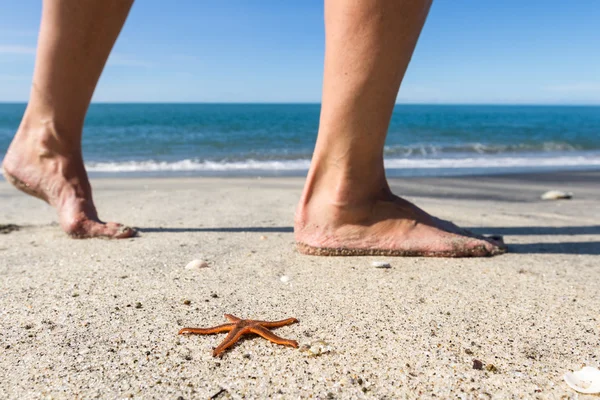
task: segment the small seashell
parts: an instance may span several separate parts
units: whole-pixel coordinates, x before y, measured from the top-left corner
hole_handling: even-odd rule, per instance
[[[280,281],[283,283],[287,283],[292,279],[288,276],[284,275],[280,277]]]
[[[491,364],[487,364],[485,367],[486,370],[490,372],[497,373],[498,373],[498,369],[495,365]]]
[[[573,193],[554,190],[552,190],[546,192],[541,195],[541,199],[544,200],[553,200],[566,199],[570,199],[573,197]]]
[[[302,345],[299,350],[303,353],[308,356],[318,356],[323,354],[328,353],[333,351],[333,347],[328,343],[322,340],[317,340],[307,344]]]
[[[386,262],[378,261],[373,261],[371,264],[372,267],[379,268],[391,268],[391,264]]]
[[[584,393],[593,394],[600,393],[600,370],[597,368],[587,366],[578,371],[569,372],[564,375],[565,382],[573,389],[579,392]]]
[[[262,235],[261,237],[260,235],[260,240],[266,240],[267,238],[267,236]]]
[[[205,268],[209,267],[208,263],[206,261],[200,260],[194,260],[190,262],[184,268],[188,270]]]

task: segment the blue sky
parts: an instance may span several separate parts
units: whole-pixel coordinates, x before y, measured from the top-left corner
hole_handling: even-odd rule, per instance
[[[167,2],[163,0],[137,0],[102,77],[94,97],[97,102],[318,102],[320,98],[324,46],[323,7],[321,0],[288,1],[274,0],[222,0],[218,1],[182,0]],[[600,1],[516,0],[439,0],[434,3],[398,98],[399,103],[600,104]],[[42,2],[30,0],[0,0],[0,101],[24,101],[28,98]]]

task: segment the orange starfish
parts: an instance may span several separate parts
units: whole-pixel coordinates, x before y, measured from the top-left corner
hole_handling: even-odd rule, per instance
[[[278,321],[271,321],[247,320],[241,319],[230,314],[225,314],[224,316],[232,323],[225,324],[210,328],[184,328],[179,331],[179,334],[211,334],[223,332],[230,332],[221,344],[213,350],[213,357],[219,356],[225,350],[237,342],[242,335],[250,333],[257,334],[270,341],[277,344],[290,346],[295,348],[299,347],[297,341],[282,338],[270,332],[267,328],[275,328],[299,322],[296,318],[290,318]]]

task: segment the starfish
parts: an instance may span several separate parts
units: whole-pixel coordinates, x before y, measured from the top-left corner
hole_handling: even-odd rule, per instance
[[[270,341],[277,344],[290,346],[295,348],[299,347],[297,341],[282,338],[270,332],[268,328],[275,328],[299,322],[296,318],[290,318],[278,321],[269,321],[249,320],[241,319],[230,314],[225,314],[224,316],[232,323],[229,323],[209,328],[184,328],[179,331],[179,334],[211,334],[223,332],[230,332],[221,344],[213,350],[213,356],[217,357],[225,350],[237,342],[241,336],[250,333],[257,334]]]

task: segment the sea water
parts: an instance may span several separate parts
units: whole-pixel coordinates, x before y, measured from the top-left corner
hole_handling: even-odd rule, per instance
[[[128,176],[133,175],[304,175],[308,169],[318,130],[320,104],[92,104],[85,122],[83,144],[85,164],[92,175]],[[580,169],[600,169],[600,106],[527,106],[397,105],[394,110],[388,133],[384,154],[388,176],[427,176],[483,174]],[[4,154],[25,110],[25,104],[0,104],[0,157]]]

